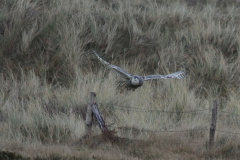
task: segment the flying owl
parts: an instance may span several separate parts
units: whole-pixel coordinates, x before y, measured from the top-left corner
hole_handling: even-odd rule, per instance
[[[132,89],[134,90],[139,87],[142,86],[144,81],[155,79],[162,79],[160,78],[167,79],[181,79],[185,77],[186,76],[186,72],[185,71],[181,71],[177,72],[167,75],[151,75],[143,76],[133,75],[128,73],[124,70],[117,66],[111,64],[102,59],[96,52],[96,51],[93,50],[94,53],[100,61],[103,64],[116,73],[119,77],[124,78],[124,83],[125,81],[126,86],[128,89]]]

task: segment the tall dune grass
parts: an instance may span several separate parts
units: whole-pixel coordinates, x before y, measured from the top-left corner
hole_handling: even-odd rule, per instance
[[[206,157],[221,158],[239,158],[239,139],[238,135],[216,132],[216,144],[211,153],[207,151],[209,131],[203,129],[210,128],[212,101],[217,100],[219,104],[218,130],[239,133],[239,117],[231,113],[240,114],[239,102],[240,72],[239,46],[240,42],[239,29],[240,24],[238,2],[213,1],[205,3],[198,1],[178,1],[108,0],[90,1],[74,0],[69,1],[61,0],[20,0],[16,1],[5,0],[0,3],[0,140],[0,148],[15,151],[24,157],[72,158],[75,156],[90,159],[94,157],[109,159],[131,159],[135,158],[150,159],[175,159],[179,158],[188,159],[194,159]],[[188,74],[183,80],[158,80],[148,81],[134,92],[125,90],[118,86],[118,78],[104,67],[92,53],[93,49],[97,51],[103,59],[124,69],[130,73],[139,75],[158,74],[167,74],[185,69]],[[85,108],[88,102],[88,96],[90,92],[96,92],[99,108],[109,128],[116,131],[116,135],[119,139],[111,142],[100,136],[94,136],[88,139],[87,143],[80,140],[84,133],[84,125]],[[204,110],[203,114],[177,114],[168,112],[181,112],[194,110]],[[163,133],[157,131],[171,131],[190,130],[199,129],[199,132],[169,133]],[[102,134],[94,121],[93,136]],[[131,108],[139,108],[140,112],[132,111]],[[226,112],[231,112],[230,116],[226,116]],[[154,110],[167,112],[153,112]]]

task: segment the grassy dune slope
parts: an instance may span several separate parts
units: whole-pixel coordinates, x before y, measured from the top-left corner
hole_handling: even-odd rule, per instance
[[[136,0],[51,0],[3,0],[0,4],[0,151],[0,156],[18,159],[30,158],[35,159],[110,159],[196,159],[205,158],[236,159],[240,156],[239,126],[240,116],[240,55],[240,10],[238,1],[194,1]],[[167,74],[185,69],[188,74],[183,80],[158,80],[148,81],[134,92],[124,90],[116,85],[118,81],[115,75],[107,70],[97,59],[92,52],[94,48],[102,58],[113,64],[117,65],[131,73],[140,75],[157,74]],[[84,122],[85,110],[90,92],[96,92],[100,111],[110,129],[116,132],[113,136],[101,134],[95,121],[93,129],[93,136],[84,141],[80,139],[84,133]],[[211,120],[211,109],[213,100],[217,100],[219,105],[219,114],[214,149],[209,153],[208,148],[209,129]],[[156,132],[159,131],[178,131],[180,130],[199,130],[195,132]],[[193,110],[205,110],[197,113],[178,113]],[[138,107],[139,111],[125,110]],[[227,131],[239,134],[230,134],[219,131]],[[169,112],[152,112],[153,110]]]

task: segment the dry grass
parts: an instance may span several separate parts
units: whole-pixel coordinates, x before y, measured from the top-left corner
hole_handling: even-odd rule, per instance
[[[67,1],[63,0],[17,0],[3,0],[0,5],[0,141],[1,157],[20,159],[141,159],[238,159],[240,146],[239,135],[225,133],[219,131],[227,131],[240,133],[239,122],[239,117],[222,111],[239,114],[240,60],[239,56],[240,36],[240,10],[238,1],[223,1],[219,0],[205,1],[182,0],[177,2],[161,0],[125,0],[92,0],[88,1],[76,0]],[[98,51],[101,57],[109,62],[119,66],[131,73],[142,75],[153,74],[166,74],[184,69],[188,72],[188,76],[181,80],[164,80],[148,81],[134,92],[118,89],[116,76],[103,67],[92,53],[92,49]],[[80,139],[84,133],[84,122],[85,110],[90,92],[96,92],[99,108],[110,129],[114,130],[115,134],[106,135],[101,133],[95,122],[93,129],[93,136],[85,140]],[[215,143],[213,150],[209,152],[208,145],[209,130],[205,130],[194,132],[171,132],[163,133],[158,131],[200,130],[210,127],[212,102],[215,98],[219,103],[219,113]],[[178,112],[193,110],[206,110],[197,114],[149,112],[140,112],[125,110],[134,107],[143,110],[160,110]]]

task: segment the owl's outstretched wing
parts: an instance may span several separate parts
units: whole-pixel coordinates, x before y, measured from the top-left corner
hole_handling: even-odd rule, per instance
[[[102,64],[103,64],[113,71],[116,72],[114,73],[121,77],[127,79],[129,79],[132,75],[128,73],[124,70],[117,66],[111,64],[102,59],[96,52],[96,51],[93,50],[94,53]]]
[[[144,81],[154,79],[162,79],[160,78],[167,79],[180,79],[185,77],[186,76],[186,72],[184,71],[181,71],[167,75],[148,75],[143,77]]]

